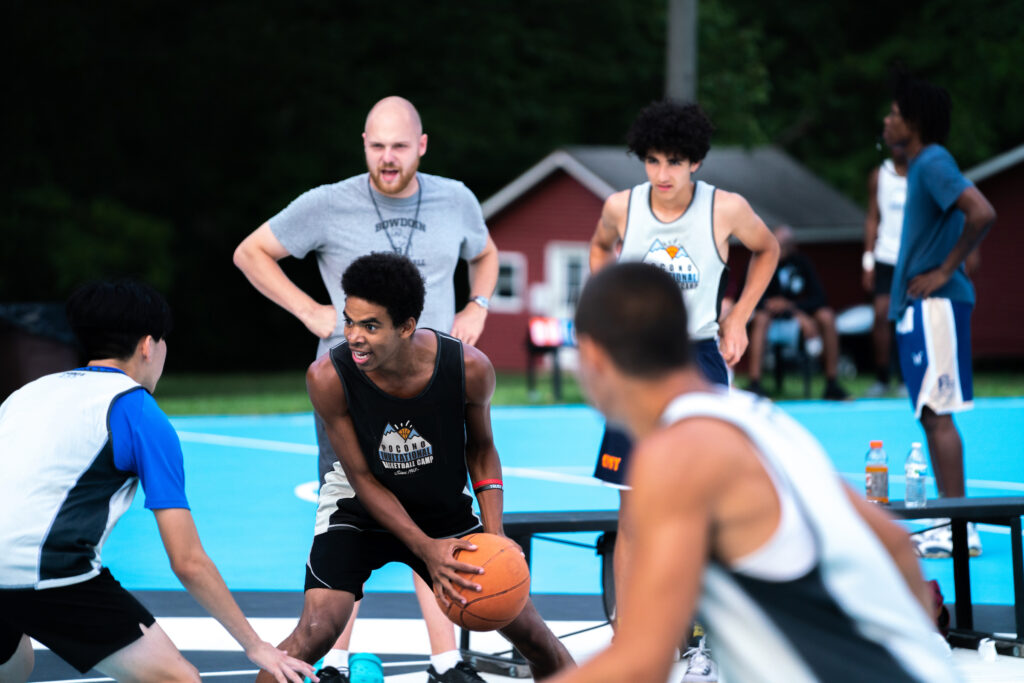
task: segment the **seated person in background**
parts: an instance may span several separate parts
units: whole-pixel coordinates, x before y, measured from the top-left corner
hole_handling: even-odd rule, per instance
[[[834,311],[827,306],[825,292],[812,261],[796,250],[795,236],[790,226],[782,225],[773,230],[780,247],[780,260],[775,274],[754,314],[750,338],[749,371],[750,382],[747,390],[763,395],[766,393],[760,382],[767,332],[773,319],[790,318],[797,320],[804,339],[806,352],[812,356],[823,355],[826,383],[823,398],[827,400],[846,400],[849,393],[840,386],[837,380],[839,344]]]

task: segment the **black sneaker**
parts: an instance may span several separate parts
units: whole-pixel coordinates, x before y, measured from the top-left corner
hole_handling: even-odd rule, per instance
[[[347,672],[343,673],[335,667],[331,666],[326,666],[316,672],[316,676],[320,679],[321,683],[351,683]]]
[[[841,401],[848,400],[850,397],[849,393],[835,380],[828,380],[823,395],[824,400]]]
[[[428,683],[484,683],[484,680],[471,665],[464,661],[461,661],[443,674],[438,674],[432,665],[427,668],[428,677]]]

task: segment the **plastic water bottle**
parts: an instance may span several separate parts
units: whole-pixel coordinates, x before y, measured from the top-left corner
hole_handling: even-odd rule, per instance
[[[379,657],[371,653],[354,653],[349,656],[349,680],[353,683],[383,683],[384,679],[382,663]]]
[[[905,465],[905,507],[910,508],[919,508],[926,506],[925,475],[927,468],[927,463],[924,456],[921,443],[914,441],[906,458]]]
[[[881,440],[873,440],[867,453],[865,470],[866,482],[866,497],[868,501],[881,504],[889,503],[888,486],[888,460]]]

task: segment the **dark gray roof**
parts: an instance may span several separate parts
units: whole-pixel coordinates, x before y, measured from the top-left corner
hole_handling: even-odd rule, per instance
[[[977,183],[997,174],[1020,163],[1024,162],[1024,144],[988,160],[966,171],[965,176],[973,182]]]
[[[757,148],[723,147],[712,149],[695,177],[718,187],[742,194],[770,228],[786,222],[798,232],[801,241],[814,242],[861,240],[865,213],[860,207],[823,181],[780,149],[771,145]],[[567,172],[602,199],[613,193],[647,181],[641,161],[627,154],[625,147],[601,146],[572,146],[554,152],[527,171],[484,203],[485,216],[490,217],[519,197],[557,168]]]

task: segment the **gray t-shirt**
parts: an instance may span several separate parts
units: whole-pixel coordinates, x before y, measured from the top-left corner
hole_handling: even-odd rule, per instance
[[[417,175],[422,194],[398,199],[383,195],[371,189],[368,172],[340,182],[315,188],[301,195],[268,221],[271,231],[293,257],[302,258],[312,251],[316,253],[319,268],[331,300],[338,314],[338,321],[331,337],[320,341],[317,352],[318,356],[343,339],[342,312],[345,305],[340,276],[357,257],[376,252],[394,252],[408,256],[418,267],[426,283],[425,307],[417,325],[448,333],[452,327],[455,311],[453,275],[459,258],[472,259],[485,248],[488,233],[479,203],[471,191],[459,181],[422,173]]]

